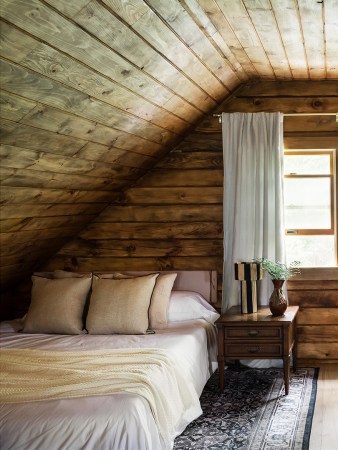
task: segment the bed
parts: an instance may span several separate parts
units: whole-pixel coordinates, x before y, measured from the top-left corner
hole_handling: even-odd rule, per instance
[[[17,360],[32,373],[19,380],[25,394],[17,393],[16,373],[8,372],[7,379],[12,380],[3,390],[1,410],[1,449],[77,450],[82,449],[109,450],[164,450],[173,448],[175,437],[183,432],[186,426],[202,413],[199,398],[205,384],[217,366],[216,333],[213,323],[219,316],[209,302],[216,301],[216,273],[208,271],[178,271],[170,290],[166,324],[142,333],[96,333],[95,320],[89,323],[93,330],[91,334],[63,334],[20,331],[27,323],[27,318],[1,323],[1,357],[8,356],[3,366],[5,375],[11,364],[16,371]],[[124,272],[121,276],[131,279],[150,277],[146,272]],[[66,390],[62,381],[65,369],[67,373]],[[88,318],[92,312],[89,305],[89,311],[85,312]],[[48,278],[49,274],[39,274],[43,277]],[[101,285],[111,285],[108,281]]]

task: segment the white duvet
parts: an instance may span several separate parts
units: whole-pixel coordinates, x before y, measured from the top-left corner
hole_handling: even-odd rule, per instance
[[[99,450],[161,450],[167,447],[161,437],[148,402],[142,396],[132,393],[123,392],[110,395],[68,399],[39,401],[27,403],[1,405],[1,450],[9,449],[67,450],[94,449]],[[206,382],[212,371],[212,363],[216,361],[215,328],[203,320],[197,320],[193,322],[178,322],[170,324],[168,328],[151,335],[139,335],[125,336],[117,335],[101,336],[89,335],[69,336],[14,333],[15,326],[19,327],[21,323],[2,324],[1,346],[7,348],[24,348],[48,350],[82,351],[100,349],[154,348],[164,350],[175,363],[176,369],[183,375],[184,379],[197,394],[193,404],[182,414],[172,435],[172,439],[183,431],[185,426],[201,414],[200,405],[198,399]]]

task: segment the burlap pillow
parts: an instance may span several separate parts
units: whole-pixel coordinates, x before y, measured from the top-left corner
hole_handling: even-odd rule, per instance
[[[170,273],[166,274],[159,274],[153,292],[149,309],[149,327],[154,330],[167,328],[168,322],[168,309],[170,296],[177,274],[178,273]],[[129,275],[116,272],[114,273],[104,273],[99,275],[100,278],[120,279],[133,278],[137,276],[133,275]]]
[[[105,279],[94,276],[88,314],[86,322],[86,327],[89,334],[145,334],[149,326],[148,311],[152,294],[158,274],[152,274],[146,276],[134,278],[122,279]]]
[[[33,287],[32,285],[31,303],[24,324],[23,332],[28,333],[45,333],[68,334],[80,334],[84,333],[82,316],[84,307],[91,285],[91,277],[81,278],[47,279],[36,276],[32,276]]]

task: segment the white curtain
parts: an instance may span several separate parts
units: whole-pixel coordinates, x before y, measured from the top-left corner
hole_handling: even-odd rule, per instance
[[[240,283],[234,279],[234,263],[240,261],[250,261],[255,258],[263,257],[275,261],[285,262],[284,228],[283,185],[283,113],[222,113],[222,120],[224,171],[224,264],[222,313],[232,306],[240,304]],[[269,278],[265,277],[259,284],[258,301],[261,305],[267,304],[273,287]]]

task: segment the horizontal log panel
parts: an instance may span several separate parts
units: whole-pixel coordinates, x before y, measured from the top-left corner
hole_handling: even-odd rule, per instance
[[[45,171],[54,172],[60,174],[65,174],[86,175],[90,181],[90,177],[100,177],[107,178],[112,177],[124,179],[134,179],[144,173],[141,169],[125,167],[115,164],[111,164],[94,161],[90,161],[79,157],[67,157],[43,151],[29,150],[21,147],[15,147],[11,145],[0,145],[0,154],[2,163],[5,167],[21,169],[32,169],[38,171]]]
[[[330,325],[324,326],[297,326],[297,338],[298,342],[306,343],[307,342],[338,342],[338,325]]]
[[[169,188],[160,188],[156,189],[150,188],[131,188],[126,191],[122,198],[122,203],[143,204],[218,204],[223,202],[223,191],[222,187],[203,187]]]
[[[240,89],[239,96],[253,97],[259,96],[278,97],[283,96],[287,97],[288,96],[292,97],[313,96],[314,91],[319,96],[338,96],[338,89],[336,81],[307,81],[295,80],[291,82],[285,81],[264,81],[264,83],[250,83]]]
[[[180,222],[164,223],[159,226],[157,223],[131,223],[126,222],[122,223],[91,223],[79,236],[85,239],[150,239],[194,239],[198,238],[205,239],[220,239],[223,237],[222,232],[222,223],[212,222],[196,222],[192,223]]]
[[[333,359],[338,360],[338,343],[329,342],[331,343],[299,343],[297,349],[297,358],[311,359],[320,360],[324,363],[326,359],[331,360]]]
[[[338,360],[336,359],[325,359],[325,361],[321,361],[317,359],[302,358],[298,358],[297,361],[297,367],[306,367],[304,368],[313,367],[318,367],[321,363],[330,364],[337,364],[338,362]]]
[[[302,131],[288,132],[284,132],[284,139],[293,138],[307,138],[305,139],[312,138],[336,138],[338,142],[338,131],[334,130],[335,131]]]
[[[24,242],[31,243],[32,240],[53,238],[54,239],[65,237],[71,237],[77,235],[84,226],[78,225],[76,226],[55,228],[51,228],[43,230],[24,231],[20,231],[12,233],[0,233],[0,241],[1,245],[6,246],[9,242],[9,244],[22,243]]]
[[[199,123],[195,129],[195,131],[202,132],[206,133],[204,134],[219,132],[221,135],[222,129],[222,125],[221,118],[219,117],[214,116],[210,115],[201,121]]]
[[[198,143],[203,143],[213,142],[222,144],[222,133],[218,132],[209,133],[199,132],[195,130],[191,133],[190,133],[185,137],[185,141],[187,142]]]
[[[316,291],[314,290],[294,291],[290,291],[288,288],[288,295],[289,303],[293,305],[297,305],[305,307],[316,307],[320,308],[325,307],[338,307],[338,289],[334,289],[326,291],[320,290]]]
[[[110,105],[115,112],[116,119],[114,125],[120,129],[125,129],[117,115],[118,114],[128,122],[135,122],[135,119],[148,120],[151,116],[151,123],[174,133],[181,134],[189,126],[189,122],[185,121],[164,109],[145,101],[136,95],[88,69],[62,54],[42,44],[34,50],[24,59],[20,61],[20,65],[33,70],[54,80],[62,83],[81,92]],[[15,62],[15,57],[11,56],[11,60]],[[55,70],[56,64],[60,70]],[[68,76],[71,71],[72,77]]]
[[[221,270],[223,262],[221,257],[205,257],[202,259],[199,257],[184,257],[150,258],[113,258],[109,257],[101,258],[88,258],[66,257],[56,255],[51,261],[41,266],[41,269],[49,271],[50,270],[61,269],[77,271],[88,271],[137,270],[163,270]]]
[[[158,151],[162,148],[162,145],[146,140],[142,138],[98,123],[55,108],[39,104],[34,110],[20,121],[23,124],[48,131],[85,140],[91,142],[102,144],[110,147],[114,146],[114,150],[120,149],[150,156],[156,155]]]
[[[309,116],[284,116],[283,125],[284,133],[299,132],[312,132],[314,131],[323,133],[337,131],[338,127],[338,123],[336,122],[335,115],[311,115]],[[218,117],[208,116],[199,123],[195,130],[195,131],[204,132],[206,135],[219,132],[221,136],[222,128],[222,124]],[[183,142],[187,142],[186,138]]]
[[[220,222],[223,220],[223,205],[170,205],[158,206],[148,205],[140,206],[128,205],[120,206],[112,204],[105,209],[96,220],[98,222],[161,222],[193,221]]]
[[[335,113],[338,108],[338,98],[330,97],[314,97],[312,92],[312,97],[308,97],[300,96],[296,98],[288,97],[278,97],[278,99],[271,97],[242,97],[232,98],[229,102],[225,102],[223,110],[225,112],[274,112],[279,111],[290,114],[293,113]]]
[[[288,291],[309,290],[318,290],[322,291],[329,290],[338,290],[338,279],[334,280],[324,280],[326,279],[318,280],[295,280],[291,279],[287,281],[287,285]]]
[[[106,203],[114,199],[114,193],[107,191],[96,191],[72,190],[66,191],[59,189],[41,189],[31,188],[11,187],[4,186],[1,190],[2,204],[11,203],[15,203],[19,204],[35,202],[48,204],[53,203],[72,203],[70,204],[81,202],[87,203],[96,202]]]
[[[189,239],[185,240],[180,239],[168,240],[156,240],[152,239],[144,240],[137,239],[133,240],[126,240],[106,239],[102,240],[96,239],[87,240],[78,238],[73,240],[65,245],[62,249],[59,254],[64,255],[82,257],[147,257],[152,256],[159,257],[182,256],[186,257],[201,256],[222,256],[223,252],[222,244],[222,240],[210,240],[206,239],[200,240]]]
[[[36,107],[36,102],[6,92],[2,90],[0,93],[0,116],[3,118],[15,121],[19,121],[21,119],[25,116]]]
[[[31,230],[43,230],[51,227],[53,228],[63,226],[83,225],[94,219],[96,215],[82,215],[68,216],[44,217],[28,217],[20,219],[0,219],[0,228],[2,232],[28,231]]]
[[[158,81],[166,85],[184,97],[188,97],[194,103],[199,104],[207,101],[204,94],[193,85],[190,79],[201,86],[210,96],[216,95],[218,84],[215,77],[200,62],[161,21],[149,8],[145,14],[141,14],[138,20],[129,27],[113,15],[107,14],[107,10],[96,3],[88,3],[73,19],[83,28],[93,34],[108,46]],[[108,6],[114,10],[112,3],[108,1]],[[113,32],[114,28],[120,29],[120,33]],[[184,76],[183,71],[189,76]],[[148,34],[151,27],[152,32]],[[172,66],[170,59],[174,62]],[[179,52],[180,57],[176,58]]]
[[[165,122],[176,117],[164,110],[166,109],[188,121],[197,119],[201,113],[196,108],[186,102],[181,102],[181,106],[175,109],[173,104],[163,104],[164,109],[154,105],[141,96],[142,92],[133,92],[82,64],[70,57],[32,38],[28,39],[26,35],[12,26],[2,23],[3,33],[7,35],[3,42],[2,51],[6,57],[14,62],[19,62],[27,67],[40,72],[48,76],[71,86],[123,110],[131,112],[146,120],[151,115],[155,123],[165,127]],[[178,98],[174,97],[177,103]]]
[[[16,147],[21,147],[33,150],[40,150],[44,148],[48,149],[49,151],[67,156],[73,156],[86,144],[85,140],[69,137],[27,126],[14,122],[3,119],[1,121],[1,140],[2,144],[12,145]]]
[[[295,277],[288,281],[288,286],[292,287],[298,283],[298,281],[303,282],[307,281],[314,282],[319,282],[332,280],[334,281],[338,281],[338,267],[320,267],[316,268],[301,268],[301,272],[295,276]]]
[[[9,255],[5,255],[1,254],[0,261],[1,270],[5,267],[19,264],[23,264],[27,266],[30,264],[33,266],[40,264],[40,261],[45,259],[55,254],[59,247],[54,247],[49,244],[48,249],[41,249],[37,250],[35,249],[29,252],[27,251],[21,251],[20,253],[16,253]]]
[[[35,251],[39,250],[43,250],[46,254],[50,253],[50,249],[55,249],[54,253],[52,251],[52,255],[54,254],[65,244],[69,241],[69,237],[68,236],[62,237],[42,239],[36,239],[35,241],[25,242],[17,242],[13,243],[9,241],[6,246],[1,249],[1,253],[3,256],[7,255],[24,254],[28,254]]]
[[[301,307],[299,311],[297,321],[298,325],[336,325],[338,322],[338,308],[305,308]]]
[[[117,164],[123,166],[144,169],[150,169],[156,162],[156,157],[115,148],[117,147],[110,147],[92,142],[89,142],[77,152],[76,157],[82,159],[96,161],[111,164]],[[158,156],[167,151],[166,148],[156,153]]]
[[[154,168],[146,177],[144,177],[138,184],[139,187],[155,187],[200,186],[223,186],[223,170],[219,169],[207,170],[209,169],[191,170],[177,170],[173,169],[169,171]]]
[[[217,152],[222,154],[222,142],[215,141],[213,140],[207,141],[207,139],[204,141],[189,141],[186,137],[186,139],[180,142],[175,148],[174,152],[185,152],[189,153],[194,152]]]
[[[81,111],[81,116],[100,123],[135,135],[154,142],[161,143],[166,143],[172,138],[178,136],[177,134],[146,121],[135,117],[111,106],[101,101],[88,96],[88,95],[67,86],[16,64],[4,60],[0,61],[1,77],[1,82],[3,87],[6,91],[26,97],[31,100],[67,111],[67,112],[77,114]]]
[[[16,169],[4,167],[0,167],[0,172],[1,186],[24,187],[46,189],[78,190],[107,191],[116,191],[125,187],[130,184],[130,180],[110,178],[104,178],[88,177],[84,175],[66,174],[60,174],[53,172],[32,170],[30,169]]]
[[[304,131],[311,132],[315,131],[318,132],[330,132],[338,130],[338,121],[337,123],[335,115],[313,115],[311,116],[284,116],[284,132],[297,132]]]
[[[303,136],[305,137],[284,137],[284,148],[287,149],[327,149],[338,148],[338,137],[325,137],[327,136],[319,137],[309,137]]]
[[[214,168],[223,169],[223,157],[222,153],[218,152],[201,152],[181,153],[177,153],[173,152],[159,162],[156,167],[159,168],[172,169],[216,169]]]
[[[75,203],[70,206],[69,204],[49,204],[49,205],[33,203],[27,203],[23,204],[5,204],[1,205],[1,219],[10,219],[32,217],[62,216],[69,216],[87,214],[99,214],[105,207],[107,203]]]

